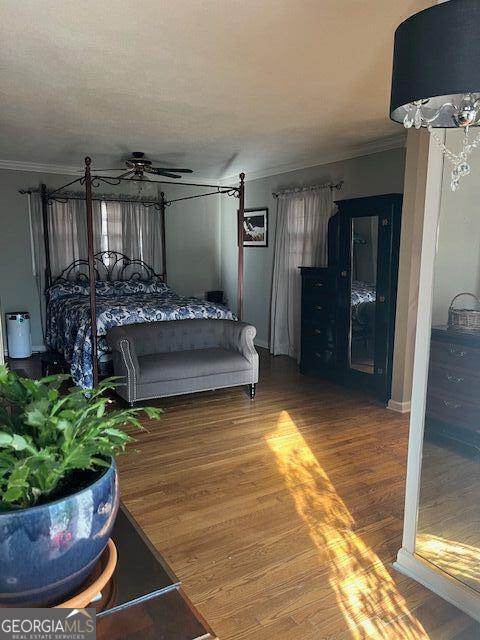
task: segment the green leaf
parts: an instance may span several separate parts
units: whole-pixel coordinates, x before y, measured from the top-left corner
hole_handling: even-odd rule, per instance
[[[29,446],[26,440],[23,436],[16,434],[13,435],[13,436],[11,445],[13,449],[17,451],[21,451],[25,450]]]
[[[12,441],[14,437],[6,432],[2,431],[1,433],[0,431],[0,447],[3,447],[2,448],[11,446]]]

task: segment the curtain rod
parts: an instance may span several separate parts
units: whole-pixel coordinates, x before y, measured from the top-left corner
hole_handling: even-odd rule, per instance
[[[281,190],[277,192],[272,192],[273,197],[277,198],[280,196],[318,190],[322,189],[329,188],[333,190],[341,190],[345,181],[343,180],[338,181],[340,182],[334,183],[331,182],[320,185],[307,186]]]
[[[147,198],[124,195],[117,196],[104,194],[106,195],[97,195],[92,197],[92,201],[119,202],[126,202],[139,203],[147,205],[159,205],[161,200],[157,199]],[[85,195],[82,193],[72,193],[67,192],[63,193],[59,193],[55,195],[49,195],[47,192],[47,198],[50,200],[56,200],[62,202],[70,200],[85,200]],[[34,193],[40,193],[41,189],[21,190],[18,192],[23,195],[27,194],[28,195]]]

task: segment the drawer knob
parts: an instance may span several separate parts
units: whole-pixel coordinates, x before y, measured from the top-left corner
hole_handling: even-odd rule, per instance
[[[445,407],[456,410],[457,409],[461,408],[461,403],[458,403],[446,400],[443,400],[443,403]]]
[[[318,352],[316,352],[315,355],[315,357],[320,358],[322,358],[322,354]]]
[[[321,311],[323,308],[323,306],[321,305],[315,305],[315,309],[319,311]]]
[[[446,377],[449,382],[453,384],[459,384],[465,381],[463,377],[459,377],[452,374],[446,374]]]
[[[324,283],[320,282],[316,282],[314,286],[317,287],[323,287],[324,285]]]
[[[321,329],[316,328],[315,331],[314,329],[315,334],[319,335],[323,333]]]
[[[450,346],[449,351],[450,354],[455,356],[461,358],[465,357],[466,353],[465,351],[458,350],[455,348]]]

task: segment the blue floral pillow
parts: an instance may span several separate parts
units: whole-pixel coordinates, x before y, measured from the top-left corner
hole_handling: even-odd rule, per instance
[[[72,282],[60,282],[51,286],[48,290],[48,295],[50,301],[66,297],[81,296],[88,295],[89,289],[88,285],[82,283]]]
[[[146,281],[147,287],[147,293],[161,294],[171,292],[171,288],[164,282],[158,278],[153,278],[153,279]]]
[[[138,279],[138,280],[103,282],[96,282],[96,291],[98,296],[107,296],[111,297],[141,293],[164,293],[169,291],[169,287],[159,279],[142,280]]]

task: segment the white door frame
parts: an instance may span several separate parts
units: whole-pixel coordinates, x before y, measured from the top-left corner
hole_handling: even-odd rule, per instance
[[[431,136],[430,139],[425,194],[425,205],[419,287],[419,296],[413,378],[412,401],[408,450],[404,526],[402,546],[393,567],[424,585],[474,618],[480,621],[480,593],[447,574],[415,553],[418,507],[420,487],[429,358],[430,352],[432,306],[435,258],[437,246],[438,222],[440,212],[443,172],[443,153]]]

